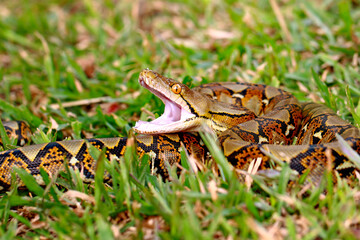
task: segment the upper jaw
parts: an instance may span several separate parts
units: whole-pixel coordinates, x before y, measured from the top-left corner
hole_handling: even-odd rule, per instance
[[[133,131],[144,134],[156,134],[173,133],[178,132],[187,131],[192,128],[194,123],[188,120],[195,119],[196,115],[187,110],[182,106],[174,100],[170,100],[171,96],[170,90],[164,89],[160,90],[150,86],[150,81],[145,77],[147,76],[140,75],[139,79],[139,83],[144,87],[150,91],[163,101],[165,106],[164,113],[158,118],[154,120],[149,122],[143,121],[137,121]],[[157,82],[151,82],[151,84],[158,87]]]

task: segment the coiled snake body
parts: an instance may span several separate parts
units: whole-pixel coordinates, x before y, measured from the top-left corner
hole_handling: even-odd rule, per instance
[[[185,85],[150,70],[145,70],[140,73],[139,83],[160,98],[165,103],[165,109],[162,116],[150,122],[138,121],[133,129],[140,134],[136,136],[137,150],[140,156],[148,153],[151,157],[150,165],[154,173],[167,177],[165,161],[171,163],[180,162],[181,155],[180,151],[183,145],[187,152],[199,160],[204,160],[207,150],[202,144],[198,135],[192,133],[209,129],[217,134],[219,143],[225,156],[232,165],[240,169],[247,169],[252,159],[262,159],[260,169],[266,169],[270,167],[269,155],[263,152],[267,152],[279,159],[289,163],[291,168],[301,174],[308,172],[311,179],[320,180],[325,169],[331,163],[332,170],[342,177],[347,177],[353,175],[356,168],[343,152],[340,144],[337,140],[336,135],[340,135],[356,152],[360,153],[360,130],[343,120],[330,110],[322,105],[314,103],[301,104],[288,92],[272,87],[258,84],[240,83],[211,83],[190,89]],[[112,155],[119,157],[125,153],[127,138],[107,138],[105,139],[71,140],[28,146],[6,151],[0,153],[0,187],[7,189],[11,183],[11,174],[14,166],[25,169],[41,183],[40,170],[42,168],[51,175],[60,170],[66,158],[69,165],[82,171],[85,179],[90,179],[94,177],[95,161],[89,152],[88,142],[100,150],[106,148],[106,156],[109,160]],[[17,127],[13,125],[7,128],[10,134],[11,128],[21,137],[28,133],[24,124]],[[294,137],[298,138],[293,146]]]

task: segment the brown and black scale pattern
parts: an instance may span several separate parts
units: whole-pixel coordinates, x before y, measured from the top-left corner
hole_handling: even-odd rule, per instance
[[[237,168],[246,169],[252,160],[262,158],[260,169],[267,169],[271,166],[269,157],[263,153],[263,149],[267,149],[271,153],[289,163],[291,168],[302,174],[311,170],[311,178],[320,178],[330,160],[333,170],[338,172],[340,176],[347,177],[353,174],[356,169],[342,152],[335,136],[338,134],[345,138],[354,150],[360,153],[360,134],[358,129],[338,117],[330,110],[318,104],[298,104],[292,95],[282,90],[264,85],[243,83],[215,83],[203,85],[194,89],[218,101],[222,101],[237,106],[244,106],[255,112],[258,118],[249,117],[250,123],[244,123],[251,127],[245,130],[241,124],[219,134],[219,142],[229,162]],[[98,139],[63,141],[39,145],[28,146],[0,153],[0,186],[6,188],[10,186],[11,173],[14,166],[25,169],[35,177],[39,176],[40,168],[44,168],[50,175],[55,173],[61,169],[65,159],[71,167],[79,169],[87,180],[94,177],[94,170],[96,162],[89,153],[88,143],[101,150],[106,149],[105,157],[110,160],[112,155],[119,157],[124,154],[128,138],[113,138],[111,139]],[[171,164],[180,163],[181,149],[185,148],[188,153],[200,160],[204,159],[207,151],[196,134],[184,133],[176,134],[150,135],[136,135],[136,148],[139,155],[150,154],[150,160],[149,164],[155,174],[156,173],[168,178],[165,160]],[[19,137],[27,135],[27,131],[22,124],[17,127],[11,127],[6,131],[16,133]],[[298,136],[297,145],[276,145],[271,143],[280,142],[284,144],[292,143],[294,136]]]

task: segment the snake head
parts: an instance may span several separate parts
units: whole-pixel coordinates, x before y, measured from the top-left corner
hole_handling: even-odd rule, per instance
[[[146,69],[141,72],[139,78],[139,83],[163,101],[165,106],[164,113],[158,118],[150,122],[140,121],[137,122],[134,128],[136,132],[144,134],[159,134],[181,132],[198,131],[206,119],[200,117],[200,116],[207,113],[209,99],[198,92],[192,91],[189,87],[170,78],[165,77],[154,71]]]

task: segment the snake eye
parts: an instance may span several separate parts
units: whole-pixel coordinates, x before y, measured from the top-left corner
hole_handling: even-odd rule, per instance
[[[180,93],[182,89],[180,85],[181,84],[175,84],[173,85],[172,85],[171,89],[173,93],[178,94]]]

